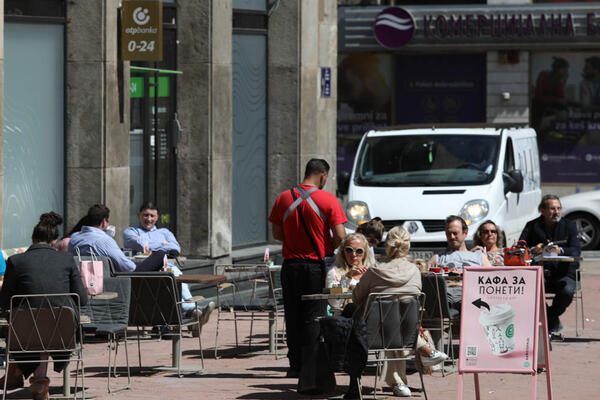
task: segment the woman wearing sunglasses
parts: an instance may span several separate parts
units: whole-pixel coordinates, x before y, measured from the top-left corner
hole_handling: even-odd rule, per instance
[[[357,233],[353,233],[346,236],[339,245],[334,266],[327,272],[325,284],[327,288],[338,287],[344,287],[351,290],[356,286],[362,275],[374,262],[372,255],[369,249],[367,240],[364,235]],[[344,302],[343,300],[330,300],[329,302],[332,308],[338,309],[342,307]]]
[[[504,265],[504,247],[506,246],[504,233],[499,228],[493,221],[487,220],[480,225],[473,238],[475,246],[471,251],[481,250],[487,256],[492,266]]]

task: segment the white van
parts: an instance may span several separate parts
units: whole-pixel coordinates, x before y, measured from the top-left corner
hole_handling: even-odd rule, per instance
[[[469,225],[469,241],[482,221],[491,219],[505,232],[508,246],[517,240],[526,222],[538,216],[537,207],[541,198],[539,158],[535,131],[530,128],[432,128],[421,129],[381,130],[367,132],[361,140],[348,183],[340,179],[340,192],[347,192],[346,213],[349,221],[345,227],[351,232],[362,222],[376,216],[381,217],[387,230],[396,225],[401,225],[409,231],[413,248],[447,246],[443,223],[446,217],[453,214],[462,216]]]

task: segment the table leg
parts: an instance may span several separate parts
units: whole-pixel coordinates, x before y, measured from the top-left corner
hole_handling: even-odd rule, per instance
[[[276,348],[277,344],[276,342],[275,321],[275,313],[273,312],[269,312],[269,352],[271,353],[275,353]]]
[[[174,368],[178,368],[181,363],[181,335],[177,334],[172,335],[172,367]]]
[[[66,397],[70,397],[70,364],[71,363],[67,362],[64,370],[63,371],[63,395]]]

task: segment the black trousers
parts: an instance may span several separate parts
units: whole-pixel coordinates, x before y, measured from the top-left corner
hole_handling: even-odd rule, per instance
[[[295,259],[284,261],[281,272],[281,284],[283,291],[286,331],[290,369],[300,371],[302,366],[302,347],[317,344],[320,332],[319,323],[315,320],[318,316],[326,316],[326,301],[301,301],[301,295],[321,293],[324,286],[325,278],[324,266],[319,262],[308,260]]]
[[[153,251],[151,255],[142,262],[136,265],[135,273],[136,272],[160,271],[163,266],[164,257],[167,253],[161,250]]]
[[[551,329],[559,324],[559,316],[563,314],[572,301],[576,286],[575,280],[569,276],[558,276],[550,274],[545,277],[545,289],[546,293],[554,293],[555,295],[551,306],[547,308],[548,329]]]

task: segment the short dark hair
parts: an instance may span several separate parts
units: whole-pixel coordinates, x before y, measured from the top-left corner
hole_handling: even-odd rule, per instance
[[[329,174],[330,167],[326,160],[322,159],[317,159],[313,158],[307,163],[305,171],[305,178],[310,177],[308,176],[324,173]]]
[[[97,227],[101,225],[102,221],[109,218],[110,211],[109,208],[102,204],[95,204],[89,208],[86,218],[86,221],[89,226]]]
[[[385,228],[381,218],[376,217],[368,221],[363,223],[357,227],[356,232],[361,233],[368,239],[371,237],[375,239],[378,243],[381,242]]]
[[[32,241],[35,243],[49,243],[58,238],[58,225],[62,224],[63,220],[62,216],[54,212],[49,212],[41,215],[38,224],[34,228],[32,236]]]
[[[468,226],[463,218],[459,216],[453,215],[449,215],[445,220],[445,227],[446,229],[449,225],[451,223],[455,221],[460,221],[460,222],[462,226],[462,231],[464,232],[468,230]]]
[[[159,212],[158,208],[150,201],[145,201],[141,206],[139,209],[138,213],[140,213],[148,209],[157,211],[157,213]]]
[[[542,209],[546,209],[548,200],[558,200],[560,204],[560,198],[556,195],[551,194],[547,194],[543,196],[538,207],[538,211],[541,211]]]

